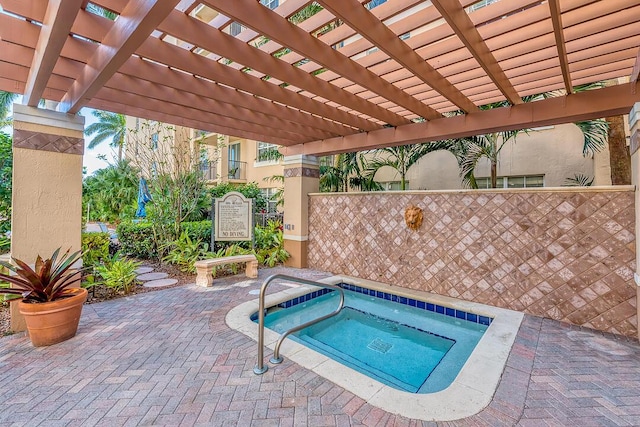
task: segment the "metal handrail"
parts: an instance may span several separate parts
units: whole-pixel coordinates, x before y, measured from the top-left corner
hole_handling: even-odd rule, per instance
[[[270,360],[271,363],[277,364],[283,362],[279,354],[279,350],[282,343],[287,336],[292,333],[300,330],[338,314],[344,306],[344,292],[341,287],[334,285],[326,284],[283,274],[276,274],[267,278],[261,287],[259,296],[258,341],[258,350],[257,363],[253,370],[255,374],[260,375],[267,371],[268,367],[264,365],[264,336],[265,298],[266,290],[271,282],[277,279],[283,279],[294,282],[311,285],[324,288],[336,290],[340,292],[340,302],[338,308],[334,311],[328,314],[289,329],[281,334],[276,344],[273,356]]]

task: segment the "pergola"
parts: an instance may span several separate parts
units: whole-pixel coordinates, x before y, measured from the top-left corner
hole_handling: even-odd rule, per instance
[[[256,0],[96,0],[89,2],[117,15],[115,21],[91,12],[88,0],[0,0],[0,89],[24,94],[24,104],[37,107],[40,98],[59,101],[58,111],[73,115],[85,106],[209,131],[283,145],[287,154],[328,154],[449,138],[508,129],[519,129],[627,113],[639,97],[640,0],[500,0],[475,9],[476,0],[391,0],[367,9],[368,0],[317,0],[322,10],[303,20],[298,13],[312,2],[305,0],[286,0],[272,10]],[[561,91],[555,98],[523,104],[521,97],[552,91]],[[574,94],[574,86],[606,80],[608,87]],[[482,111],[482,105],[506,101],[509,106]]]

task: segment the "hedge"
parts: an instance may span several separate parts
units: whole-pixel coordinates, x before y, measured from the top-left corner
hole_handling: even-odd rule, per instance
[[[123,254],[141,259],[157,259],[158,255],[157,247],[154,241],[152,224],[148,222],[123,222],[117,228],[117,232]],[[209,220],[194,222],[183,222],[181,225],[181,231],[186,232],[192,240],[200,240],[204,243],[209,244],[211,233],[211,221]]]
[[[121,252],[126,255],[142,259],[158,259],[158,251],[154,239],[152,224],[147,222],[122,222],[117,227],[117,233],[121,246]]]

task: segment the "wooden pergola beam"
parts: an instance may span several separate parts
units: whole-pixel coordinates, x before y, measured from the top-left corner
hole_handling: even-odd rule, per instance
[[[182,13],[174,11],[160,24],[159,29],[182,40],[256,70],[290,84],[316,94],[320,95],[324,98],[346,106],[354,110],[376,118],[384,122],[395,124],[405,124],[409,122],[402,117],[313,76],[292,65],[288,64],[225,33],[215,29]]]
[[[296,155],[301,154],[318,156],[339,153],[368,150],[385,147],[457,138],[494,132],[523,129],[560,124],[627,113],[634,104],[640,101],[640,82],[636,82],[634,91],[629,91],[627,85],[618,85],[534,102],[522,103],[518,105],[491,109],[470,115],[463,115],[387,129],[301,144],[280,149],[286,155]]]
[[[285,19],[253,0],[238,0],[231,2],[223,0],[203,0],[203,3],[233,18],[267,37],[289,47],[293,50],[327,68],[346,76],[351,80],[364,87],[422,117],[434,117],[434,110],[394,86],[359,64],[345,57],[305,31],[290,23]],[[387,123],[395,126],[408,123],[407,119],[391,121]],[[247,66],[251,67],[250,62]]]
[[[565,40],[560,5],[560,0],[548,0],[548,2],[552,20],[557,51],[565,87],[566,93],[569,94],[573,93],[573,85],[572,85]]]
[[[109,32],[103,39],[101,44],[87,64],[84,71],[74,83],[68,92],[61,101],[58,107],[60,111],[73,114],[77,113],[100,89],[104,84],[150,35],[158,25],[174,8],[181,0],[141,0],[129,2]]]
[[[318,2],[372,43],[421,80],[467,113],[478,111],[477,106],[472,102],[423,59],[391,30],[359,3],[355,0],[318,0]],[[442,116],[434,110],[435,114],[424,118],[435,119]]]
[[[639,48],[630,78],[630,81],[632,85],[633,85],[639,81],[640,81],[640,48]]]
[[[47,4],[43,21],[30,70],[23,96],[23,104],[35,107],[39,103],[52,71],[61,52],[80,7],[84,4],[83,0],[49,0]]]
[[[491,51],[466,12],[458,0],[432,0],[432,4],[439,12],[457,36],[473,56],[491,80],[502,93],[509,102],[513,105],[522,103],[521,99],[495,58]]]

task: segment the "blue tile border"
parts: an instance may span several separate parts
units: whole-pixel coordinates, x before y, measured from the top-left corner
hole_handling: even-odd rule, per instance
[[[336,284],[346,290],[347,290],[385,300],[444,315],[458,319],[489,326],[492,322],[493,318],[463,311],[423,301],[374,290],[347,283]],[[310,293],[278,304],[278,307],[289,308],[334,291],[330,289],[323,288]]]

